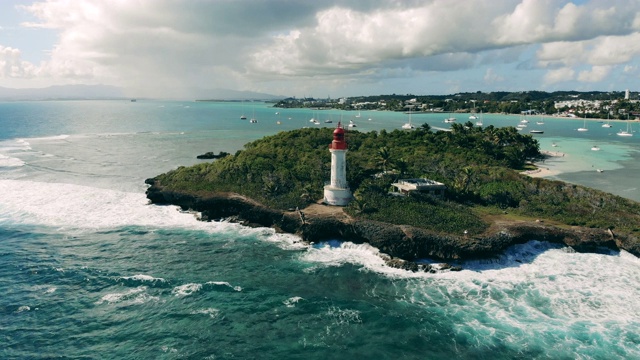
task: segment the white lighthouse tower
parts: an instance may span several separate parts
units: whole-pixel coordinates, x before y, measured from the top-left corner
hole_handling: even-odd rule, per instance
[[[340,122],[333,133],[333,140],[329,147],[331,154],[331,174],[330,183],[324,187],[324,202],[329,205],[342,206],[346,206],[353,198],[346,179],[346,160],[347,144],[345,138],[345,131]]]

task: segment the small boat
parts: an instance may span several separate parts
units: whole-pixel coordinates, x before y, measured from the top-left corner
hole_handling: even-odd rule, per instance
[[[412,125],[411,118],[411,111],[409,111],[409,122],[404,124],[403,124],[401,128],[405,130],[410,130],[415,129],[415,126]]]
[[[444,120],[445,123],[453,123],[457,121],[458,120],[454,117],[449,117]]]
[[[257,119],[253,118],[251,120],[250,118],[250,123],[257,123]]]
[[[542,134],[545,132],[542,130],[531,130],[530,133],[535,134]]]
[[[596,171],[600,173],[604,172],[604,170],[602,169],[597,169]]]
[[[323,122],[325,123],[332,123],[332,120],[328,119]]]
[[[478,118],[476,111],[476,107],[475,106],[476,102],[477,101],[473,100],[472,101],[474,105],[473,108],[473,114],[469,116],[469,119],[472,120],[477,120]],[[478,125],[481,126],[483,125]]]
[[[552,143],[552,147],[557,147],[558,145],[556,143]]]
[[[355,115],[356,118],[360,118],[361,117],[360,110],[357,115]]]
[[[627,121],[627,126],[626,130],[620,130],[617,134],[618,136],[629,137],[633,136],[633,135],[630,129],[630,123],[628,119]]]
[[[522,119],[520,122],[520,123],[525,124],[529,123],[530,122],[526,119]]]
[[[354,120],[350,120],[350,122],[348,126],[349,127],[357,127],[357,125],[352,121]]]
[[[483,125],[482,111],[481,111],[479,120],[476,123],[476,125],[482,127]]]
[[[590,149],[593,151],[598,151],[601,149],[596,145],[595,145]]]
[[[247,117],[244,113],[244,111],[242,111],[242,113],[240,117],[241,120],[246,120],[247,118]],[[255,110],[254,113],[255,115]]]
[[[584,119],[583,122],[583,127],[577,129],[577,131],[581,132],[585,132],[589,130],[588,129],[586,126],[586,119]]]

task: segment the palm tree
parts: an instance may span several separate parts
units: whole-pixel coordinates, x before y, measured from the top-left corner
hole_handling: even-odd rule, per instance
[[[401,158],[393,162],[394,169],[398,171],[398,178],[402,178],[407,171],[409,166],[408,162],[402,158]]]
[[[387,166],[390,164],[391,160],[391,155],[390,151],[388,147],[385,146],[378,149],[377,155],[376,157],[377,165],[381,166],[383,172],[387,172]]]
[[[467,166],[462,168],[457,177],[455,187],[465,193],[466,193],[470,184],[474,182],[475,176],[475,170],[472,166]]]

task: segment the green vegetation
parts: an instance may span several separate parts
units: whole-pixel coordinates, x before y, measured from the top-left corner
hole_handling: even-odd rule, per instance
[[[347,179],[354,194],[354,201],[344,210],[352,216],[398,224],[406,224],[449,233],[459,233],[465,230],[470,234],[479,234],[489,227],[488,214],[501,214],[505,212],[525,217],[552,220],[571,225],[639,231],[640,204],[610,194],[576,185],[525,176],[518,173],[541,156],[538,144],[531,136],[518,133],[515,128],[476,127],[468,121],[464,124],[453,124],[450,132],[433,132],[427,123],[413,131],[348,132]],[[192,192],[234,192],[242,194],[275,208],[286,209],[304,206],[323,198],[323,185],[329,180],[330,164],[329,146],[333,128],[310,128],[279,133],[247,144],[244,150],[218,160],[189,167],[182,167],[156,177],[169,190]],[[435,199],[426,195],[415,195],[403,197],[389,195],[392,183],[401,178],[424,177],[444,183],[447,187],[445,199]]]

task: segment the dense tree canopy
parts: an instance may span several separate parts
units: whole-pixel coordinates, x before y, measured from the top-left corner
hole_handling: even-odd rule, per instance
[[[348,132],[347,179],[354,194],[354,202],[345,210],[353,215],[394,223],[427,227],[438,231],[453,232],[463,229],[475,234],[484,231],[488,225],[472,210],[481,207],[514,211],[525,215],[552,218],[570,224],[604,227],[623,227],[639,223],[640,209],[637,203],[595,190],[559,182],[532,178],[519,174],[529,161],[541,157],[537,141],[530,136],[521,134],[514,128],[478,127],[469,122],[463,124],[453,124],[450,131],[431,131],[428,123],[412,131]],[[241,193],[271,206],[284,209],[304,206],[323,197],[323,188],[330,175],[330,154],[328,150],[333,128],[309,128],[278,133],[250,143],[234,155],[186,168],[182,167],[158,177],[164,186],[176,190],[196,192],[201,191],[232,192]],[[423,196],[398,197],[389,195],[391,183],[401,178],[427,177],[447,185],[446,198],[442,200]],[[630,215],[635,221],[628,222]]]

